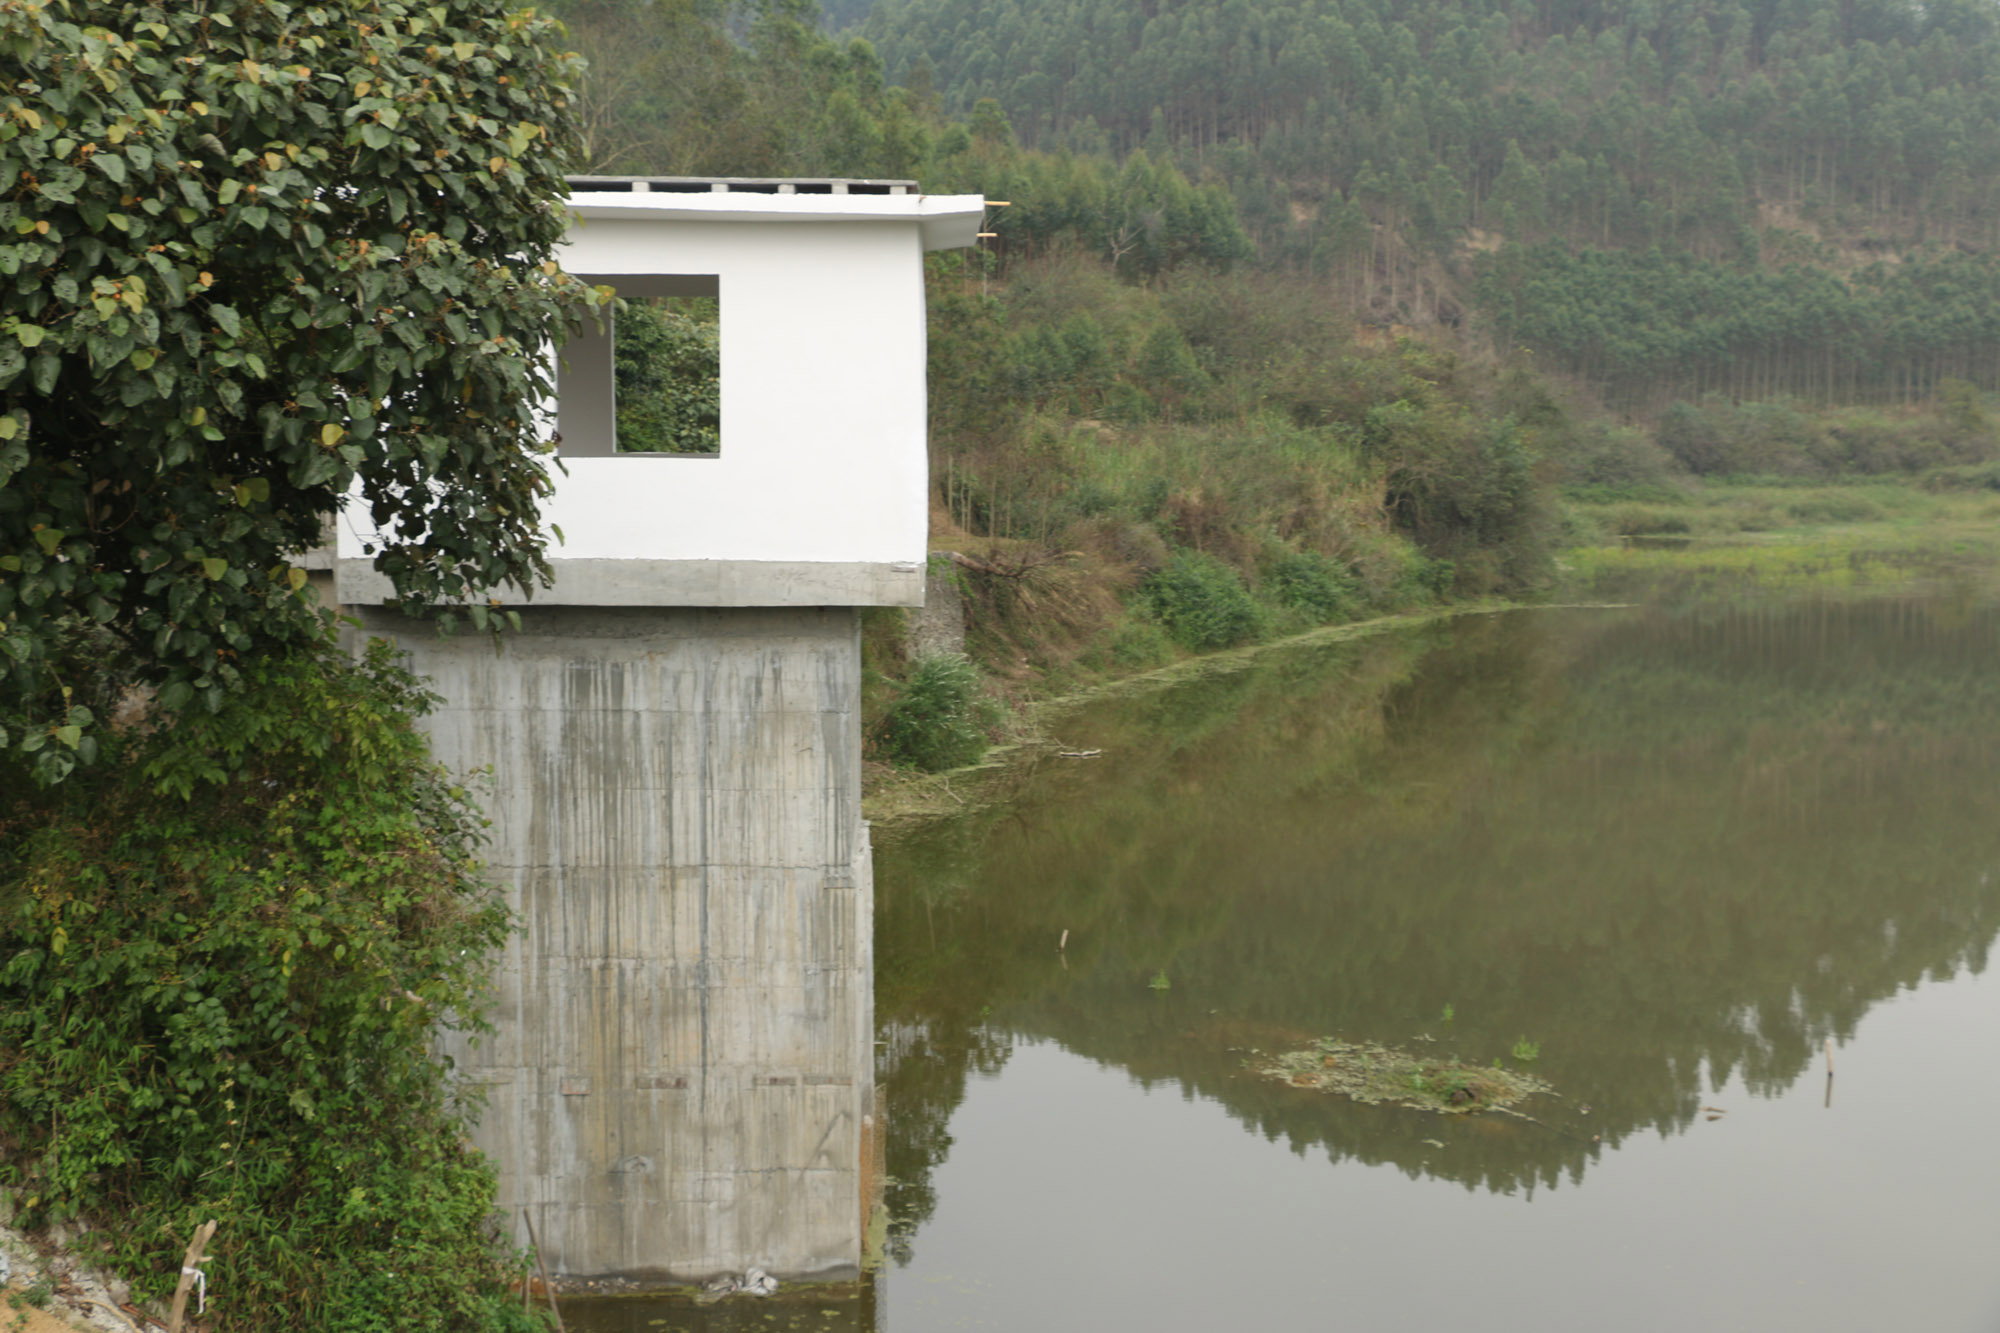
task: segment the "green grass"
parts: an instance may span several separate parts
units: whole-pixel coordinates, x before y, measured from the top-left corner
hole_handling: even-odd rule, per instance
[[[1568,505],[1584,543],[1613,544],[1630,537],[1681,535],[1694,540],[1761,538],[1874,525],[1890,529],[1927,527],[1942,522],[2000,519],[2000,494],[1981,490],[1931,490],[1913,481],[1870,479],[1808,486],[1760,479],[1746,482],[1705,484],[1671,500],[1652,489],[1642,498],[1625,498],[1601,491],[1571,495]]]
[[[1638,583],[1671,576],[1713,592],[1755,586],[1766,591],[1812,586],[1834,589],[1890,588],[1929,573],[1991,571],[2000,552],[2000,495],[1983,491],[1938,491],[1912,481],[1866,480],[1805,487],[1760,480],[1740,483],[1710,483],[1673,502],[1620,500],[1603,496],[1570,503],[1575,544],[1560,559],[1569,592],[1615,595]]]

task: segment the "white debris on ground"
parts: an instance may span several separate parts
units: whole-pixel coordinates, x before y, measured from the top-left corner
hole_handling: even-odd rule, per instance
[[[740,1278],[728,1274],[711,1280],[703,1285],[697,1300],[706,1303],[720,1300],[731,1295],[769,1296],[778,1289],[778,1281],[760,1268],[752,1267]]]
[[[54,1257],[47,1257],[18,1230],[0,1225],[0,1285],[10,1297],[39,1291],[48,1293],[44,1311],[75,1328],[106,1333],[150,1333],[161,1325],[122,1310],[131,1300],[129,1285],[91,1270],[58,1249]],[[10,1301],[0,1298],[0,1321],[16,1314]]]

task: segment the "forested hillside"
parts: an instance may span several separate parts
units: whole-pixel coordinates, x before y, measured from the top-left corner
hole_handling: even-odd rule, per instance
[[[1116,6],[1093,0],[846,0],[829,16],[806,0],[559,0],[573,41],[589,60],[583,168],[601,172],[915,177],[930,192],[979,191],[995,202],[981,249],[930,261],[933,540],[962,554],[974,656],[1027,689],[1452,594],[1518,593],[1546,583],[1554,547],[1702,475],[1840,476],[1956,468],[1951,485],[1981,486],[1996,445],[1979,390],[2000,387],[2000,46],[1989,5],[1607,3],[1503,9],[1484,0],[1233,0]],[[892,680],[908,666],[891,652],[876,663]]]
[[[2000,10],[1975,0],[1923,5],[1894,0],[1611,0],[1502,4],[1494,0],[1158,0],[877,0],[862,26],[893,79],[934,91],[945,111],[966,113],[993,98],[1027,146],[1085,154],[1145,151],[1202,179],[1226,180],[1265,262],[1325,275],[1352,300],[1392,320],[1458,322],[1466,313],[1504,345],[1523,342],[1581,373],[1628,407],[1654,410],[1705,390],[1826,402],[1906,400],[1928,394],[1946,375],[2000,387],[2000,272],[1989,252],[2000,239]]]
[[[811,5],[775,0],[744,11],[680,0],[570,0],[560,11],[592,70],[585,88],[586,166],[596,172],[917,177],[928,191],[985,193],[997,237],[972,253],[935,256],[931,265],[931,455],[939,540],[977,549],[975,643],[985,661],[1034,676],[1084,660],[1131,669],[1181,648],[1211,648],[1280,630],[1431,599],[1455,586],[1481,591],[1534,586],[1547,566],[1548,503],[1537,468],[1544,428],[1509,415],[1514,400],[1548,403],[1546,394],[1490,365],[1357,327],[1357,312],[1332,292],[1265,269],[1226,183],[1166,154],[1048,151],[1024,144],[990,99],[956,116],[925,88],[892,85],[867,41],[830,39]]]

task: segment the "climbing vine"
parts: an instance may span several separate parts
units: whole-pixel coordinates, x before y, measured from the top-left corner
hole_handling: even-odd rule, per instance
[[[510,1261],[492,1231],[493,1172],[463,1141],[470,1113],[431,1048],[438,1027],[476,1013],[486,967],[508,928],[508,914],[479,879],[474,853],[481,825],[409,721],[430,700],[382,651],[355,666],[327,646],[245,665],[242,686],[216,711],[172,716],[134,705],[104,735],[109,759],[50,789],[14,784],[0,813],[0,1174],[26,1226],[77,1225],[85,1253],[132,1278],[141,1296],[170,1294],[187,1238],[202,1220],[220,1221],[207,1266],[211,1330],[496,1330],[534,1326],[503,1293]],[[191,753],[221,766],[185,797],[165,784]]]

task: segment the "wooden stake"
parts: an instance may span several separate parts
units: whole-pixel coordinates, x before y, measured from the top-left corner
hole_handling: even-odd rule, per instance
[[[167,1333],[181,1333],[188,1296],[197,1279],[196,1272],[200,1266],[205,1248],[218,1226],[217,1221],[211,1220],[198,1226],[186,1251],[172,1304]]]
[[[554,1316],[558,1333],[564,1333],[564,1326],[554,1289],[547,1270],[545,1260],[541,1252],[530,1212],[524,1206],[523,1214],[535,1253],[537,1265],[540,1270],[551,1309]]]

